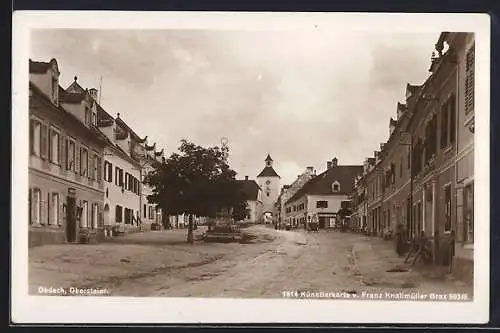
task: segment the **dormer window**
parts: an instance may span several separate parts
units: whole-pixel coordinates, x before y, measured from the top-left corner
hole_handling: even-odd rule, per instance
[[[88,125],[90,124],[91,120],[90,109],[87,107],[85,107],[85,124]]]
[[[92,124],[95,126],[97,126],[97,116],[96,112],[92,112]]]
[[[55,105],[58,105],[58,90],[59,86],[58,84],[58,80],[56,76],[53,76],[52,79],[52,100]]]
[[[340,185],[338,181],[336,181],[332,183],[332,192],[337,193],[335,192],[340,192]]]

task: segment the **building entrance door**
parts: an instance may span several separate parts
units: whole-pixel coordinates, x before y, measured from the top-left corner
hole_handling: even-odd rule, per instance
[[[320,229],[324,229],[326,225],[327,217],[321,216],[319,218],[319,227]]]
[[[66,230],[66,237],[68,242],[74,242],[76,239],[76,201],[75,197],[69,196],[67,196],[66,218],[67,223]]]

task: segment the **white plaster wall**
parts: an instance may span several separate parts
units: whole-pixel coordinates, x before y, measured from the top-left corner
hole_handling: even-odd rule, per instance
[[[106,148],[105,154],[105,161],[106,161],[112,164],[113,179],[112,182],[104,181],[105,187],[104,191],[108,190],[108,196],[105,195],[104,204],[108,204],[110,208],[107,221],[104,221],[105,225],[112,225],[116,223],[115,221],[116,205],[122,206],[122,222],[124,219],[124,208],[128,208],[134,210],[134,217],[140,210],[140,196],[131,191],[124,189],[122,193],[121,186],[115,185],[116,173],[115,171],[116,167],[123,169],[123,174],[128,173],[140,180],[140,172],[135,166],[128,161],[115,154],[111,148]],[[103,174],[104,176],[104,169]]]
[[[263,212],[274,212],[274,204],[279,196],[280,182],[280,177],[257,177],[257,181],[262,190],[262,194]],[[270,183],[268,186],[266,183],[269,179]],[[269,189],[269,196],[267,196],[267,189]]]

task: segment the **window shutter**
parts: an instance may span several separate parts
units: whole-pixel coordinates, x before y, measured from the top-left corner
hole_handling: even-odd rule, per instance
[[[46,224],[47,214],[48,209],[47,204],[47,203],[44,198],[43,195],[42,191],[40,191],[40,207],[41,205],[40,214],[40,224]]]
[[[442,148],[446,147],[447,143],[447,108],[448,106],[446,101],[441,107],[441,128],[440,147]]]
[[[29,127],[29,131],[30,149],[30,153],[33,154],[34,152],[34,121],[32,118],[30,121]]]
[[[101,181],[102,167],[102,162],[100,157],[97,157],[97,173],[96,178],[97,176],[97,181],[99,182]]]
[[[63,161],[65,160],[66,162],[66,169],[68,170],[70,169],[69,156],[69,139],[66,138],[65,151],[65,159],[63,159]]]
[[[64,158],[62,158],[66,155],[65,153],[63,157],[64,146],[63,148],[64,142],[61,132],[58,136],[58,163],[61,165],[63,165]]]
[[[47,158],[48,150],[48,129],[47,125],[42,125],[40,134],[41,136],[41,157],[43,158]]]
[[[81,147],[78,146],[75,140],[75,163],[74,161],[75,166],[74,171],[75,169],[75,173],[80,174],[80,161]]]
[[[49,225],[54,224],[53,218],[50,214],[52,213],[52,196],[50,192],[48,192],[47,195],[47,201],[46,205],[47,209],[47,224]]]
[[[473,45],[467,53],[466,58],[466,62],[465,95],[465,112],[466,114],[473,110],[474,110],[474,85],[475,77],[474,79],[475,73],[475,45]]]
[[[64,225],[65,219],[63,205],[64,192],[60,192],[62,193],[59,193],[59,217],[58,224],[60,225]]]
[[[449,110],[450,116],[449,114],[450,124],[450,130],[449,128],[450,136],[450,142],[455,142],[456,126],[456,99],[455,94],[452,94],[450,98],[450,106]]]
[[[31,192],[33,192],[31,188],[29,188],[29,197],[28,195],[29,210],[28,212],[29,216],[28,220],[29,224],[31,224],[33,223],[32,218],[34,216],[33,207],[33,196],[32,198],[33,193]]]
[[[112,164],[110,163],[108,163],[108,181],[111,182],[113,181],[113,171]]]

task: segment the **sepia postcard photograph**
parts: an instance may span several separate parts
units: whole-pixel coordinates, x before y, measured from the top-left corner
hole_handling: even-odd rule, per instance
[[[487,323],[489,298],[489,177],[490,17],[478,14],[445,14],[138,12],[19,11],[13,14],[12,279],[12,321],[18,323]]]

